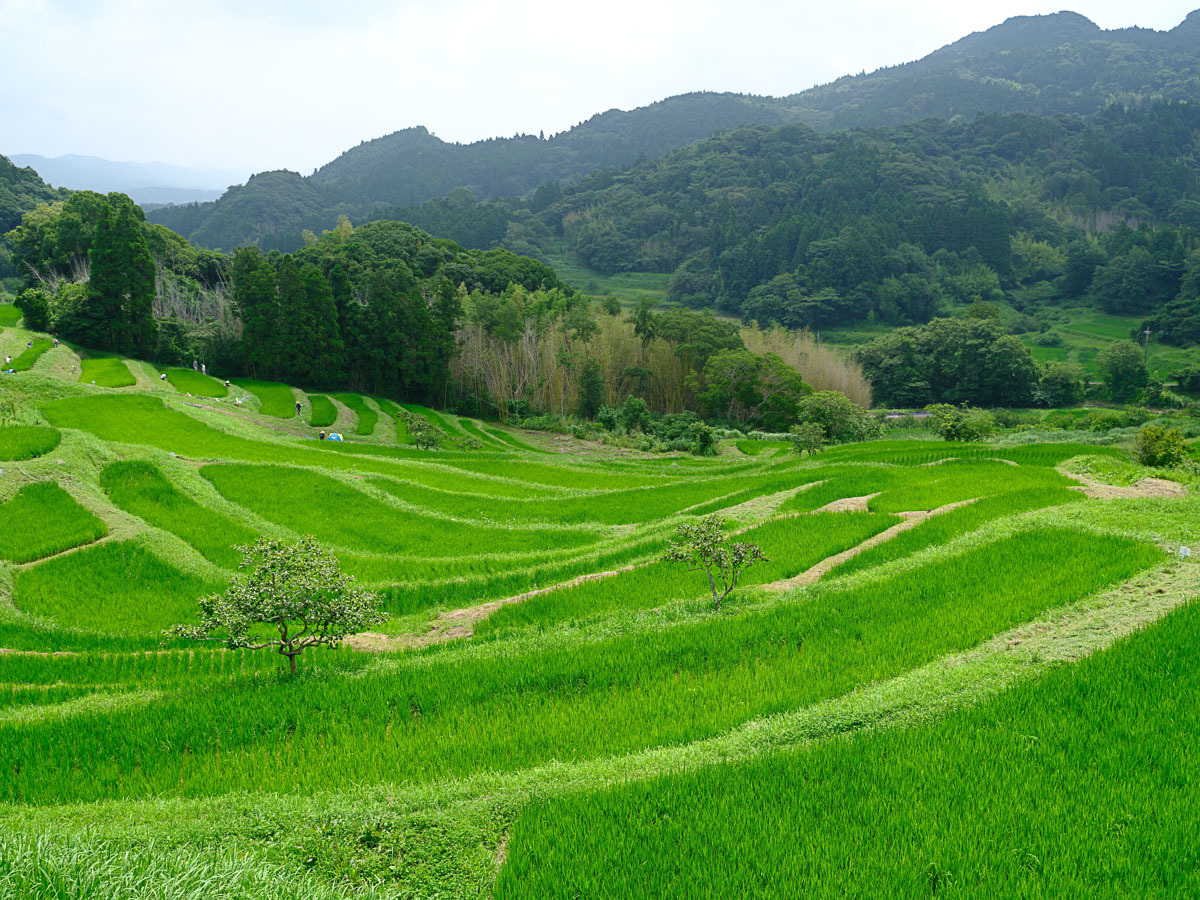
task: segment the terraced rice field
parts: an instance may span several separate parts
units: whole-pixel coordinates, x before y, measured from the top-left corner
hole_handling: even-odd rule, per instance
[[[78,381],[82,383],[106,387],[126,387],[136,384],[136,379],[123,361],[114,356],[91,356],[81,361],[81,373]]]
[[[294,897],[1193,896],[1200,888],[1192,836],[1200,831],[1195,646],[1200,636],[1200,564],[1178,558],[1181,544],[1200,551],[1200,502],[1194,494],[1097,500],[1083,493],[1064,465],[1076,455],[1106,455],[1118,467],[1122,449],[1084,445],[967,445],[906,441],[846,445],[798,460],[782,442],[724,446],[714,459],[542,451],[543,438],[413,405],[448,438],[443,449],[421,452],[379,416],[397,417],[393,400],[336,395],[359,419],[343,445],[318,444],[279,386],[257,386],[258,407],[78,385],[22,373],[22,426],[1,428],[0,545],[0,747],[0,895],[47,896],[69,884],[78,896]],[[167,626],[197,621],[197,600],[231,583],[242,545],[264,534],[291,540],[312,533],[376,593],[387,622],[334,648],[305,651],[293,677],[275,654],[162,636]],[[711,513],[766,554],[715,613],[705,575],[660,559],[677,526]]]

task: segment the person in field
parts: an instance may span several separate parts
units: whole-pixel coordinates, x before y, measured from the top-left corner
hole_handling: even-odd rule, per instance
[[[300,401],[295,402],[296,415],[301,417],[302,411],[302,405]]]

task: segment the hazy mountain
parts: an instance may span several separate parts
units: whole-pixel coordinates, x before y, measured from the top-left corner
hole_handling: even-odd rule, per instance
[[[138,203],[175,204],[209,201],[219,198],[230,186],[240,184],[246,180],[245,173],[201,167],[186,167],[157,162],[148,163],[118,162],[91,156],[71,155],[49,158],[34,154],[14,154],[11,158],[15,165],[32,167],[47,183],[74,190],[91,190],[103,193],[117,191],[127,194]]]
[[[477,199],[526,195],[549,181],[571,182],[597,170],[619,167],[695,143],[716,131],[748,125],[806,124],[822,131],[901,124],[927,117],[950,118],[981,113],[1094,114],[1112,104],[1136,105],[1163,100],[1200,101],[1200,16],[1193,12],[1183,24],[1165,33],[1138,28],[1105,31],[1079,14],[1066,12],[1046,16],[1016,17],[986,31],[968,36],[915,62],[843,79],[783,98],[711,93],[687,94],[627,112],[612,109],[551,138],[520,136],[462,144],[445,143],[423,128],[411,128],[358,145],[306,178],[288,172],[259,176],[215,202],[152,211],[151,218],[206,245],[228,248],[245,242],[289,250],[300,245],[302,228],[330,229],[340,211],[360,220],[391,206],[413,206],[465,186]]]

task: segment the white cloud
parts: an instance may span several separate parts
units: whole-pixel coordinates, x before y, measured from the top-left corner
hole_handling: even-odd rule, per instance
[[[771,0],[621,0],[585,5],[532,0],[330,4],[301,0],[172,4],[147,0],[0,0],[0,32],[4,37],[0,77],[15,88],[0,109],[0,152],[69,153],[259,170],[286,167],[307,172],[360,141],[420,124],[447,140],[467,141],[522,132],[558,132],[610,107],[631,108],[691,90],[716,90],[783,95],[849,74],[915,59],[969,32],[990,27],[1010,15],[1053,12],[1066,1],[965,4],[957,0],[923,0],[906,3],[854,0],[834,4]],[[1105,27],[1172,27],[1185,17],[1193,0],[1139,4],[1081,0],[1073,8]]]

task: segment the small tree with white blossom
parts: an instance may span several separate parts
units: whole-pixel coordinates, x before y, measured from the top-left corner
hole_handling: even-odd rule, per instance
[[[308,535],[294,544],[263,537],[250,546],[238,547],[244,556],[238,570],[245,572],[222,593],[200,599],[200,626],[177,625],[167,631],[168,636],[220,641],[232,648],[264,649],[276,646],[279,654],[288,658],[291,672],[296,672],[296,657],[309,647],[338,644],[345,636],[384,622],[388,615],[378,609],[378,596],[356,586],[354,577],[341,573],[335,556],[320,546],[314,537]],[[262,632],[256,625],[274,626],[277,636]]]

